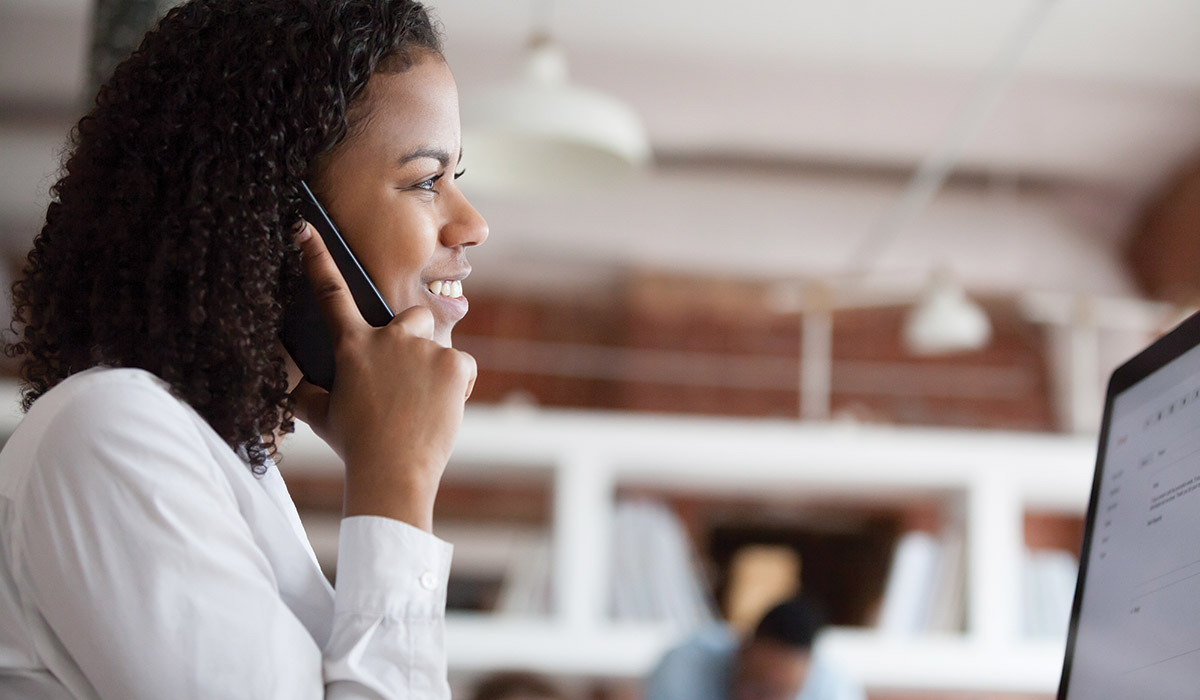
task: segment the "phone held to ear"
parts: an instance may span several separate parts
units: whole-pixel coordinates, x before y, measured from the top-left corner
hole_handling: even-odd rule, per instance
[[[309,382],[328,390],[332,387],[335,371],[335,364],[331,331],[306,275],[298,296],[285,312],[280,337],[285,348]],[[388,324],[393,318],[394,314],[352,252],[328,215],[305,182],[301,181],[302,217],[316,228],[343,277],[364,319],[373,326],[380,327]]]

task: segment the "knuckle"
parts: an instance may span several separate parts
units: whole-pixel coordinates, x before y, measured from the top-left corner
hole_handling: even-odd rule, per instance
[[[332,259],[326,250],[315,251],[311,256],[306,256],[310,283],[314,293],[318,300],[327,299],[342,292],[345,286],[343,282],[336,276],[329,273],[329,267],[333,264]]]
[[[457,372],[457,360],[454,355],[454,351],[446,348],[436,347],[433,361],[436,368],[440,373],[452,375]]]
[[[413,339],[415,335],[410,327],[404,323],[392,323],[379,330],[385,334],[388,341],[399,346],[404,346],[409,340]]]
[[[325,265],[327,261],[331,261],[331,257],[327,249],[321,247],[313,247],[304,251],[303,260],[311,267],[319,267]]]
[[[357,361],[360,355],[359,344],[356,334],[348,332],[337,334],[332,340],[333,350],[335,361],[338,365]]]
[[[318,301],[322,301],[329,300],[342,294],[345,287],[337,280],[330,278],[324,278],[313,281],[312,285],[314,295]]]
[[[457,378],[463,380],[468,380],[475,375],[476,365],[474,358],[465,352],[450,349],[448,355],[451,369]]]
[[[387,328],[392,329],[398,329],[407,332],[412,324],[412,314],[406,311],[395,316],[392,321],[388,324]]]
[[[433,322],[433,316],[430,310],[424,308],[420,308],[413,311],[405,321],[413,328],[422,328]]]
[[[432,313],[426,309],[419,309],[405,314],[399,321],[399,327],[405,333],[411,335],[421,335],[433,322]]]

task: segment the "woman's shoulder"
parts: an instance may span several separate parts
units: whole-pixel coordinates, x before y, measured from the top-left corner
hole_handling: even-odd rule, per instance
[[[78,458],[86,454],[117,452],[126,453],[158,449],[159,444],[169,444],[184,450],[189,443],[200,449],[205,448],[203,419],[183,401],[172,395],[166,382],[150,372],[129,368],[94,368],[68,377],[37,399],[13,432],[0,455],[0,472],[19,469],[14,463],[27,466],[34,462],[55,462],[66,456]]]
[[[102,419],[126,408],[150,404],[159,409],[171,412],[185,410],[186,404],[172,395],[168,384],[156,375],[143,369],[97,367],[73,374],[38,398],[27,413],[27,419],[46,420],[65,412],[79,413],[93,411]]]
[[[75,435],[93,432],[104,434],[134,433],[146,439],[174,437],[177,441],[182,433],[194,436],[208,428],[207,423],[188,403],[172,394],[168,383],[153,373],[141,369],[100,367],[72,375],[35,401],[26,416],[26,420],[63,434]]]
[[[165,382],[149,372],[135,369],[96,368],[72,375],[38,398],[15,428],[0,451],[0,499],[23,503],[33,484],[56,484],[48,493],[96,492],[116,482],[149,486],[162,477],[154,467],[163,452],[175,451],[193,456],[207,451],[195,412],[171,394]],[[208,459],[181,460],[190,468],[209,474]]]

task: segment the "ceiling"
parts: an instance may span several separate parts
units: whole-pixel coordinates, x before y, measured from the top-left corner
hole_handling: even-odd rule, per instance
[[[510,76],[514,57],[533,23],[534,7],[551,7],[549,27],[571,58],[576,79],[625,98],[644,115],[657,150],[746,152],[778,158],[865,163],[909,164],[928,153],[1023,16],[1037,4],[1051,7],[1021,60],[1011,90],[964,153],[966,167],[1132,184],[1151,181],[1182,147],[1200,145],[1200,4],[1190,0],[1031,0],[986,3],[955,0],[783,0],[731,3],[714,0],[569,0],[560,2],[437,0],[433,3],[445,26],[451,63],[458,73],[466,99],[480,87]]]
[[[627,186],[576,193],[534,193],[517,199],[476,193],[475,201],[492,224],[492,238],[477,256],[475,281],[565,293],[642,268],[767,279],[820,277],[844,273],[858,241],[888,212],[913,167],[938,144],[1010,33],[1032,5],[1030,0],[985,3],[956,0],[745,0],[736,4],[714,0],[433,0],[464,101],[514,74],[520,48],[535,23],[546,22],[568,55],[574,80],[625,99],[644,117],[659,165]],[[955,179],[909,226],[897,231],[880,257],[878,274],[921,276],[934,264],[949,268],[973,287],[1004,292],[1031,288],[1123,294],[1133,290],[1119,250],[1141,200],[1200,147],[1200,3],[1190,0],[1051,0],[1051,6],[1003,97],[964,148]],[[81,84],[88,11],[85,0],[0,0],[0,219],[19,248],[36,225],[62,135],[71,122]]]

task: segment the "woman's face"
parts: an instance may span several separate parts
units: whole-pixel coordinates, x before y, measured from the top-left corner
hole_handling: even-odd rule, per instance
[[[467,312],[468,304],[461,287],[470,270],[465,250],[487,239],[488,225],[459,190],[455,176],[461,152],[457,87],[443,58],[427,51],[407,71],[372,75],[358,105],[351,112],[349,136],[317,164],[314,192],[395,314],[417,305],[431,309],[435,322],[434,340],[449,347],[452,328]]]

